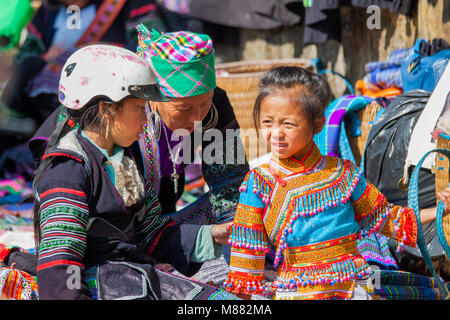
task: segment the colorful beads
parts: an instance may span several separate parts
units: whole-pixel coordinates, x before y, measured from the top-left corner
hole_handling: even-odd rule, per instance
[[[310,286],[324,285],[331,286],[367,277],[371,273],[365,260],[361,257],[357,256],[340,262],[327,264],[313,267],[296,267],[290,266],[289,269],[285,269],[286,265],[281,265],[281,271],[271,286],[277,290],[290,290]]]
[[[294,216],[296,220],[300,216],[305,218],[314,216],[327,210],[344,204],[349,201],[354,190],[360,179],[362,173],[360,170],[352,180],[348,177],[344,176],[348,181],[348,185],[344,191],[341,191],[341,184],[337,184],[325,190],[321,191],[322,194],[317,193],[313,193],[303,196],[298,197],[295,201],[294,210]]]
[[[408,238],[406,234],[406,231],[403,231],[403,235],[401,239],[398,242],[397,248],[396,249],[396,253],[402,253],[404,251],[405,243],[406,242]]]
[[[268,244],[267,237],[263,228],[259,229],[254,229],[250,227],[234,224],[232,228],[232,233],[229,238],[228,243],[232,246],[240,249],[240,248],[252,250],[256,250],[262,252],[268,253],[270,250]]]
[[[262,294],[267,284],[266,283],[263,276],[254,276],[250,274],[235,271],[231,271],[228,276],[228,279],[224,281],[223,285],[229,291],[238,293],[255,294]]]

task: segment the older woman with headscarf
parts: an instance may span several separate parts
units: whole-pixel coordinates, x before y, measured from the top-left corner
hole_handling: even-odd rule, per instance
[[[216,86],[214,51],[211,38],[207,35],[188,32],[160,33],[154,30],[150,31],[142,24],[137,27],[139,32],[137,53],[149,63],[154,71],[162,92],[171,101],[163,102],[149,102],[149,115],[152,120],[147,127],[140,143],[149,182],[153,179],[164,214],[170,214],[175,220],[194,221],[204,224],[215,223],[232,220],[239,195],[238,189],[248,170],[244,149],[238,134],[229,134],[238,132],[239,126],[225,91]],[[176,202],[180,198],[184,188],[184,170],[200,145],[202,149],[202,174],[209,188],[209,192],[183,210],[176,212]],[[207,132],[216,129],[223,139],[211,139]],[[152,146],[148,141],[156,141]],[[204,134],[203,140],[198,138]]]

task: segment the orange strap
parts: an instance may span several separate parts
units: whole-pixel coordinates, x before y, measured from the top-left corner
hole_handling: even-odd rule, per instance
[[[85,32],[83,34],[80,39],[76,42],[75,46],[80,47],[86,44],[100,41],[101,39],[113,23],[125,4],[127,0],[104,0],[97,12],[96,16]]]

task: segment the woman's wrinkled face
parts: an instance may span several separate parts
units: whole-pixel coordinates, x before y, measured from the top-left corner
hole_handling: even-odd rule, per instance
[[[262,136],[270,146],[273,155],[281,159],[292,157],[300,161],[313,144],[313,137],[317,132],[311,122],[303,113],[301,106],[297,105],[288,95],[282,93],[267,96],[262,100],[260,109],[259,124]],[[322,118],[317,123],[321,131],[323,124],[321,126]]]
[[[147,118],[145,108],[146,100],[135,98],[127,98],[122,102],[122,106],[116,110],[114,114],[110,118],[109,131],[109,135],[114,143],[122,147],[127,147],[129,146],[139,139],[140,135],[144,130],[144,126],[147,122]]]
[[[156,108],[163,121],[170,130],[174,131],[178,129],[182,129],[186,130],[190,133],[194,132],[196,122],[200,122],[205,118],[209,111],[212,103],[213,91],[212,91],[192,97],[180,98],[171,98],[171,100],[167,102],[159,102],[151,103],[153,111]]]

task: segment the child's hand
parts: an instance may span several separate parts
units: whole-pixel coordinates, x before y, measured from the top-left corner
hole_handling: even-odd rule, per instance
[[[442,192],[438,193],[438,197],[444,204],[445,205],[444,216],[448,214],[450,214],[450,187],[445,188]]]
[[[213,239],[216,243],[224,245],[228,243],[228,239],[231,233],[231,229],[233,222],[229,222],[227,223],[215,225],[211,228],[211,232]]]

